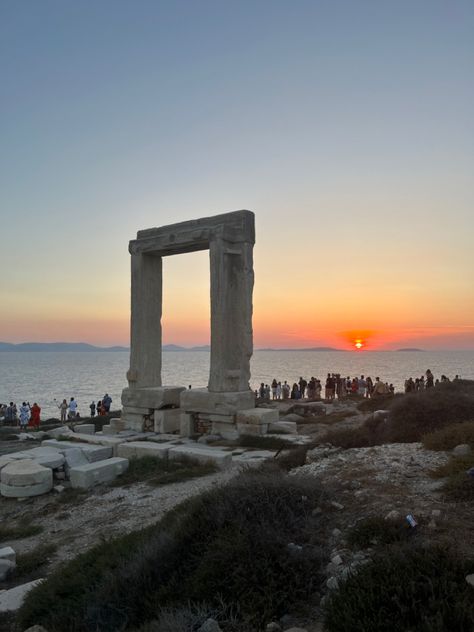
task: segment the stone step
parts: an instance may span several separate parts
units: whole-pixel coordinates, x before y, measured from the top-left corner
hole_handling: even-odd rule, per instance
[[[93,435],[95,432],[95,425],[93,424],[78,424],[74,426],[74,433],[80,433],[84,434]]]
[[[71,468],[69,473],[72,488],[78,488],[87,489],[101,483],[109,482],[113,480],[128,469],[129,461],[125,458],[115,457]]]
[[[197,463],[205,463],[209,462],[214,464],[221,469],[224,469],[230,467],[232,462],[232,457],[231,453],[216,449],[211,448],[207,448],[201,445],[197,446],[184,445],[180,446],[170,447],[168,454],[168,458],[171,460],[178,461],[184,458]]]
[[[122,444],[118,448],[118,456],[125,458],[137,458],[145,456],[152,456],[163,459],[167,459],[169,448],[173,446],[166,444],[149,443],[142,441],[136,441]]]

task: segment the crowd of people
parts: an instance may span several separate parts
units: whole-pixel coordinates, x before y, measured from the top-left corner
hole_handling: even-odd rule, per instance
[[[357,395],[361,397],[370,398],[386,397],[395,394],[395,388],[393,383],[385,382],[377,376],[374,381],[370,376],[342,377],[337,373],[328,373],[324,380],[312,377],[308,380],[300,376],[298,381],[290,385],[286,380],[282,382],[274,378],[270,385],[262,382],[255,392],[256,397],[266,400],[279,400],[298,399],[318,400],[322,399],[329,401]],[[435,380],[432,371],[429,369],[419,378],[414,379],[410,377],[405,382],[405,393],[416,392],[450,380],[444,375]],[[458,379],[457,375],[454,379]]]
[[[291,385],[286,381],[280,382],[275,377],[270,385],[261,382],[259,389],[256,390],[256,396],[263,399],[283,400],[292,399],[298,400],[302,399],[315,400],[324,399],[329,401],[355,395],[372,398],[394,394],[395,390],[393,384],[381,381],[378,376],[373,381],[370,376],[344,377],[337,373],[328,373],[324,381],[313,376],[308,380],[300,376],[299,380]]]
[[[28,402],[24,402],[18,407],[13,401],[8,405],[4,404],[0,404],[0,418],[6,426],[19,426],[21,432],[25,431],[28,427],[34,430],[39,428],[41,420],[41,408],[36,402],[32,405]],[[81,418],[76,399],[72,396],[70,400],[64,399],[59,403],[55,400],[54,401],[59,410],[61,423],[64,423]],[[97,415],[107,415],[110,411],[112,399],[106,392],[102,399],[96,402],[92,401],[89,406],[91,418]]]

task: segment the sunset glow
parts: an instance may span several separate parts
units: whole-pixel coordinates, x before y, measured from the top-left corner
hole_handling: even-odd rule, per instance
[[[255,213],[253,320],[254,348],[326,347],[366,352],[412,347],[427,349],[474,349],[474,213],[472,116],[474,47],[474,3],[375,3],[363,0],[357,3],[279,2],[238,3],[82,2],[3,2],[0,29],[4,59],[0,185],[5,244],[0,250],[3,308],[0,312],[0,342],[84,341],[100,345],[129,345],[130,289],[130,257],[127,244],[140,230],[246,208]],[[209,344],[209,252],[163,258],[163,342],[187,346]]]

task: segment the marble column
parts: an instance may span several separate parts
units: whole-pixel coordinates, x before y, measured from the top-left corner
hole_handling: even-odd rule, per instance
[[[210,240],[211,335],[211,347],[210,372],[208,388],[209,392],[237,392],[248,391],[250,375],[250,360],[253,350],[252,313],[252,294],[254,281],[253,264],[253,243],[228,241],[219,235]]]
[[[162,307],[162,258],[154,254],[132,254],[131,259],[131,339],[130,370],[126,373],[130,388],[155,387],[161,386],[162,346],[162,329],[161,325]]]

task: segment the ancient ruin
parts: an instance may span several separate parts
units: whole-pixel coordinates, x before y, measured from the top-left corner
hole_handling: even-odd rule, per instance
[[[255,408],[254,393],[249,389],[250,361],[253,350],[252,326],[253,254],[255,239],[254,214],[247,209],[156,228],[139,231],[129,245],[131,257],[131,346],[130,367],[127,376],[129,386],[122,391],[123,408],[121,418],[124,427],[139,431],[150,429],[161,433],[178,431],[187,436],[199,432],[210,432],[229,437],[238,435],[237,422],[246,423],[245,412]],[[210,264],[211,342],[209,383],[207,389],[186,390],[184,386],[162,385],[161,371],[162,363],[162,257],[209,249]]]

